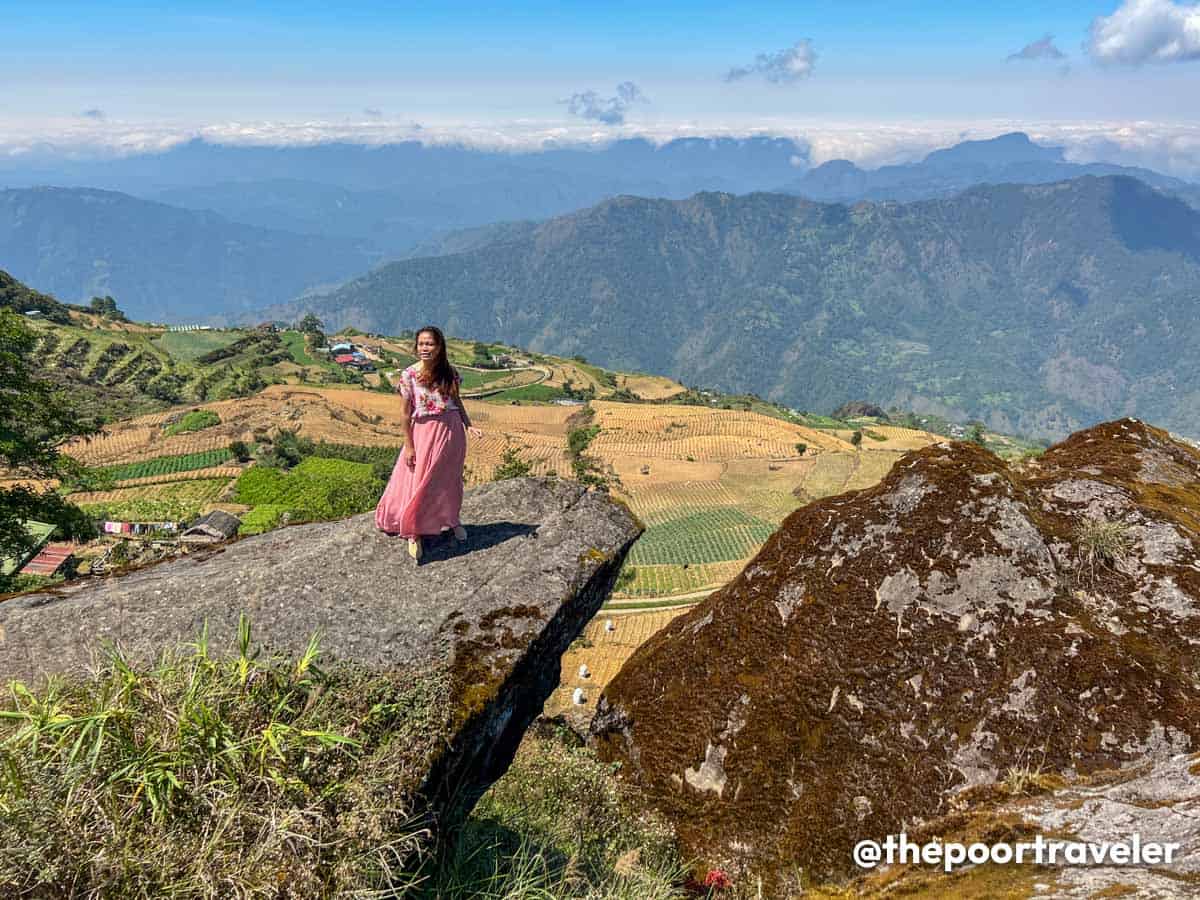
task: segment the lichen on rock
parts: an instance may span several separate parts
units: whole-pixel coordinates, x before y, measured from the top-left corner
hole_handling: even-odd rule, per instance
[[[945,442],[908,454],[877,487],[815,502],[790,516],[738,578],[650,639],[606,688],[592,726],[593,741],[675,822],[688,853],[711,865],[773,877],[801,866],[810,878],[850,874],[850,849],[859,838],[884,836],[945,813],[956,796],[1026,764],[1072,776],[1195,748],[1200,732],[1200,580],[1200,452],[1143,423],[1124,419],[1078,433],[1018,468],[973,445]],[[1111,521],[1122,540],[1086,559],[1078,537],[1081,524]],[[740,723],[735,733],[726,726],[735,703]]]

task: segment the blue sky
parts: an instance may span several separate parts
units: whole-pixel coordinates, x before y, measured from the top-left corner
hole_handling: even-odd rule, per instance
[[[879,126],[874,152],[867,141],[859,158],[887,157],[888,135],[977,132],[1024,123],[1051,131],[1114,135],[1143,122],[1168,135],[1190,155],[1200,119],[1200,46],[1200,6],[1166,0],[1079,2],[936,3],[871,0],[836,3],[590,2],[418,3],[207,2],[146,3],[0,2],[0,124],[10,148],[21,142],[112,142],[124,148],[196,134],[278,140],[394,136],[418,122],[430,133],[529,143],[549,135],[592,140],[635,132],[663,138],[679,133],[828,130],[852,142],[854,131]],[[617,85],[636,84],[636,99],[620,101]],[[1185,35],[1182,50],[1170,51],[1173,30]],[[787,63],[792,77],[777,77]]]

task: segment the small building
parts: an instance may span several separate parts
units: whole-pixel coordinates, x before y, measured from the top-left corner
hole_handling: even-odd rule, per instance
[[[38,555],[57,529],[57,525],[31,520],[22,521],[22,526],[31,541],[31,546],[25,553],[18,557],[9,557],[0,561],[0,573],[7,576],[17,572]]]
[[[186,544],[206,545],[218,543],[232,538],[237,535],[240,525],[240,519],[232,514],[219,510],[214,510],[199,519],[184,531],[180,537],[181,541]]]
[[[43,318],[44,314],[41,310],[32,309],[30,310],[26,310],[24,314],[27,318],[32,319],[38,319]]]
[[[346,353],[341,353],[334,356],[334,362],[340,365],[348,365],[357,362],[356,358],[352,354]]]
[[[74,548],[70,543],[49,543],[31,560],[20,570],[20,574],[48,577],[55,575],[73,558]]]

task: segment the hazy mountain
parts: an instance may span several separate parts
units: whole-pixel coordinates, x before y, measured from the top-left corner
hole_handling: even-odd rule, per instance
[[[35,289],[53,294],[65,302],[85,302],[94,295],[112,295],[131,318],[158,321],[217,321],[271,302],[281,302],[314,285],[331,285],[369,267],[374,257],[350,239],[299,235],[231,222],[213,213],[185,210],[112,192],[89,189],[38,188],[0,191],[0,266]]]
[[[288,314],[315,311],[332,329],[345,325],[394,332],[433,317],[455,332],[567,355],[579,353],[608,366],[652,371],[815,409],[829,409],[854,398],[984,420],[995,429],[1058,436],[1085,423],[1132,413],[1195,435],[1200,417],[1200,309],[1200,213],[1130,177],[1086,177],[1047,186],[980,186],[955,197],[907,204],[825,205],[779,194],[702,194],[683,201],[617,198],[585,211],[512,231],[464,253],[388,264],[327,294],[307,297],[285,308]]]
[[[920,162],[865,170],[846,160],[833,160],[816,167],[779,189],[785,192],[824,202],[855,202],[863,200],[886,200],[909,201],[950,195],[980,184],[1031,184],[1055,182],[1088,175],[1125,175],[1137,178],[1159,189],[1177,194],[1200,208],[1200,186],[1145,169],[1102,163],[1078,164],[1066,161],[1061,147],[1037,145],[1025,133],[1015,132],[987,140],[966,142],[932,152]]]
[[[336,143],[304,147],[222,146],[197,140],[165,152],[109,160],[31,164],[12,160],[0,162],[0,185],[19,187],[48,184],[105,188],[196,210],[210,210],[230,219],[266,228],[360,239],[382,254],[397,255],[450,230],[503,221],[541,219],[582,208],[621,194],[683,198],[703,189],[742,192],[771,188],[789,179],[806,160],[806,149],[785,138],[708,138],[678,139],[659,146],[643,139],[622,140],[600,148],[572,147],[529,152],[505,152],[412,142],[373,147]]]

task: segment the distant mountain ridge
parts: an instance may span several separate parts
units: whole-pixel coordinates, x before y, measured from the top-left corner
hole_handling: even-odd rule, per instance
[[[232,220],[264,228],[358,240],[379,256],[395,257],[450,230],[471,228],[501,221],[542,219],[583,208],[620,194],[683,198],[703,189],[743,192],[773,188],[807,163],[807,148],[783,137],[726,138],[681,138],[659,145],[640,138],[620,140],[603,147],[549,147],[537,152],[514,152],[410,141],[374,147],[341,143],[284,147],[226,146],[196,140],[164,152],[103,161],[61,162],[43,167],[0,160],[0,185],[19,187],[48,184],[105,188],[190,209],[211,211]]]
[[[1078,164],[1066,161],[1062,147],[1038,145],[1023,132],[1013,132],[989,140],[967,141],[931,152],[920,162],[865,170],[844,159],[825,162],[779,188],[783,192],[823,202],[849,202],[890,200],[905,202],[951,195],[979,184],[1031,184],[1055,182],[1088,175],[1128,175],[1166,192],[1175,194],[1200,209],[1200,186],[1146,169],[1103,163]]]
[[[883,405],[982,419],[996,430],[1056,437],[1089,423],[1132,413],[1193,435],[1200,420],[1200,368],[1193,350],[1200,335],[1200,213],[1132,178],[1091,176],[1049,185],[976,187],[955,197],[905,204],[827,205],[777,194],[701,194],[680,202],[622,197],[502,237],[458,254],[392,263],[324,295],[311,295],[283,308],[288,315],[314,311],[329,325],[395,332],[432,318],[454,331],[566,355],[579,353],[610,367],[644,370],[732,391],[752,391],[787,404],[824,411],[863,396]]]
[[[114,192],[85,188],[46,188],[0,191],[0,266],[32,287],[68,302],[86,302],[92,295],[113,295],[128,315],[139,320],[219,322],[272,301],[281,302],[314,285],[334,284],[369,267],[376,258],[352,239],[294,234],[236,223],[210,212],[184,210]]]

